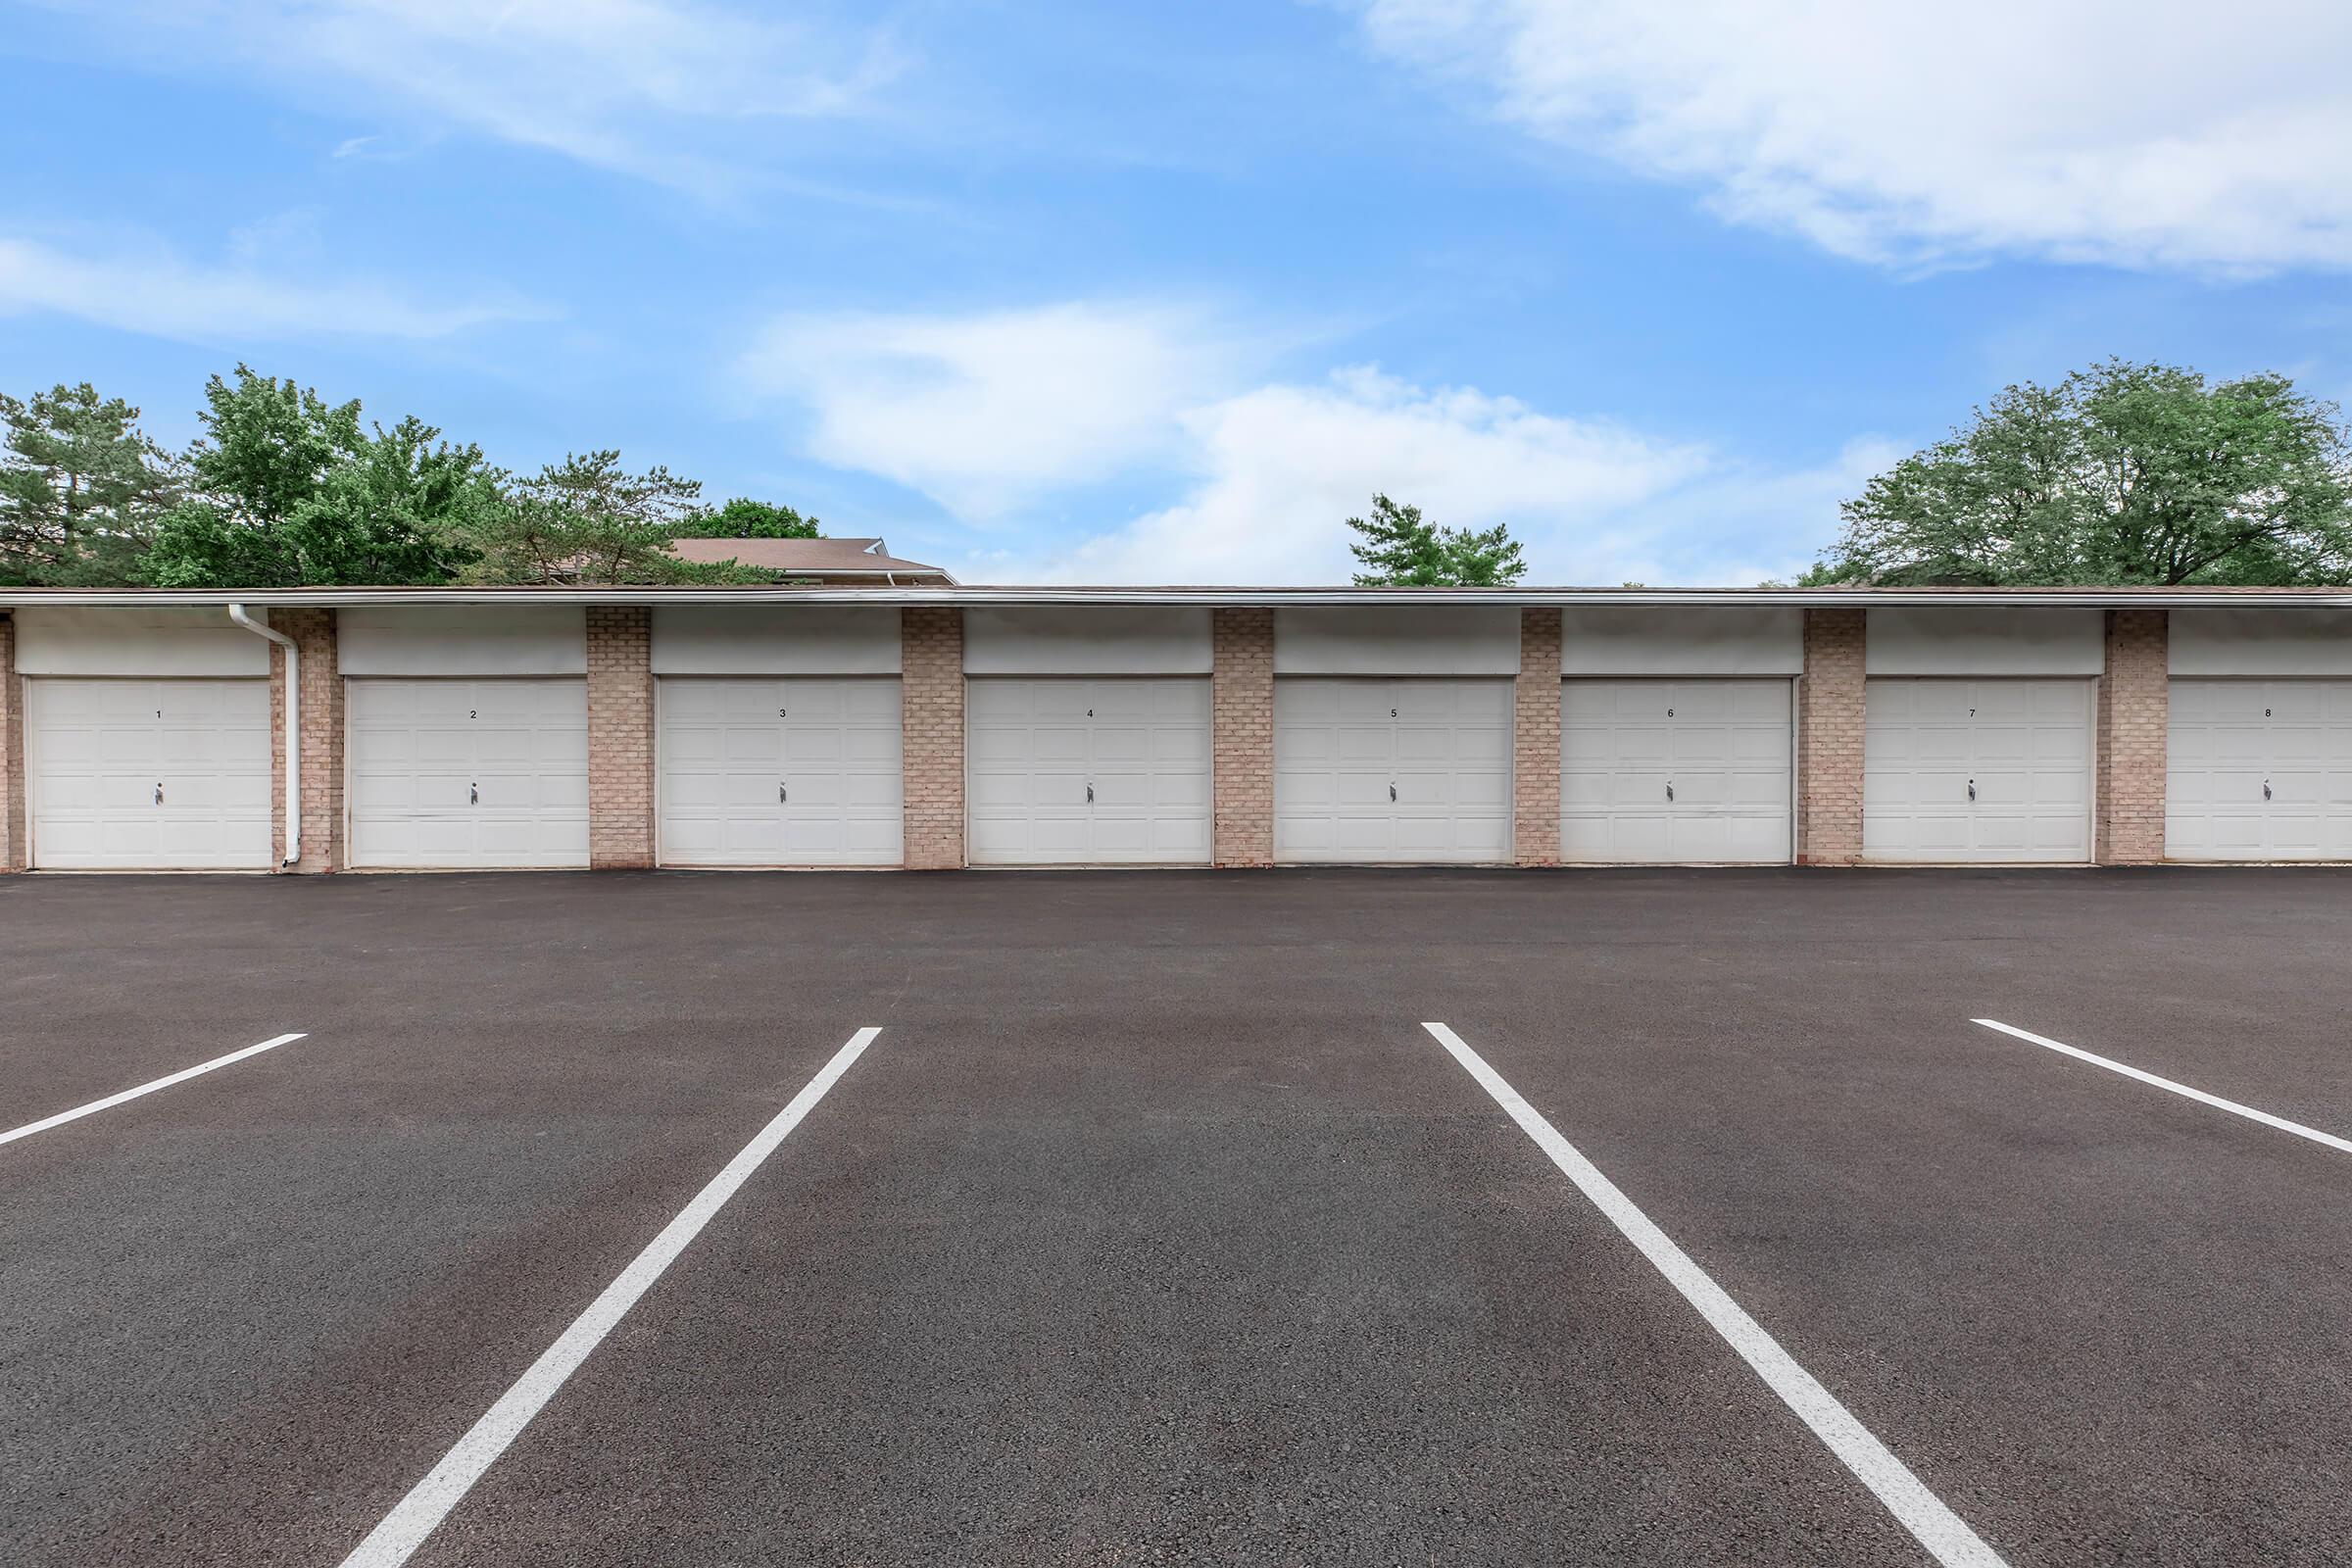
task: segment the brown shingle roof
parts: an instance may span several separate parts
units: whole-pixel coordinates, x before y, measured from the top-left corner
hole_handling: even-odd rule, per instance
[[[877,574],[886,572],[898,576],[949,579],[942,568],[890,556],[879,538],[831,538],[758,539],[687,537],[674,540],[669,549],[682,560],[708,564],[732,559],[747,566],[794,572]]]

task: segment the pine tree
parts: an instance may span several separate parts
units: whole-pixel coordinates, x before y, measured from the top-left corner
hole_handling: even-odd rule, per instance
[[[1353,578],[1356,586],[1510,586],[1517,582],[1527,569],[1519,547],[1502,523],[1479,532],[1440,527],[1427,521],[1418,506],[1397,504],[1384,493],[1374,496],[1371,518],[1349,517],[1347,524],[1361,537],[1350,545],[1351,554],[1365,569]]]
[[[0,457],[0,582],[94,586],[128,581],[155,516],[169,504],[178,479],[170,458],[137,428],[139,410],[119,399],[102,399],[90,383],[38,393],[25,401],[0,394],[0,423],[6,427],[5,455]]]

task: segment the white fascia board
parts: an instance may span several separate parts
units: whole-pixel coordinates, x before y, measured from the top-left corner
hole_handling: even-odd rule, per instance
[[[2170,674],[2184,676],[2259,677],[2352,676],[2352,612],[2277,615],[2267,604],[2218,611],[2193,609],[2172,618],[2167,642]]]
[[[932,607],[1002,606],[1188,606],[1217,608],[1479,606],[1521,608],[1616,607],[1787,607],[1802,609],[1950,608],[2051,609],[2083,608],[2352,610],[2352,590],[2331,588],[2255,598],[2188,589],[2159,595],[2087,589],[2056,593],[1785,590],[1423,589],[1411,590],[1232,588],[1070,588],[958,585],[927,587],[612,587],[532,589],[402,587],[253,590],[0,590],[0,610],[52,606],[113,607],[221,606],[238,603],[267,608],[525,604],[594,606],[838,604]]]

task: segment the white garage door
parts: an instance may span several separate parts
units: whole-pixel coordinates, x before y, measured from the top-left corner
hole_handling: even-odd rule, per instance
[[[347,686],[350,863],[365,867],[575,867],[589,863],[586,687],[577,679],[351,679]]]
[[[37,678],[27,681],[26,742],[32,864],[57,869],[268,868],[271,853],[270,686],[265,680],[164,680]]]
[[[967,686],[968,858],[975,864],[1131,863],[1205,863],[1212,858],[1210,684],[1204,678],[1137,678],[1096,679],[973,678]]]
[[[2177,679],[2171,682],[2166,834],[2167,858],[2186,860],[2352,859],[2352,681]]]
[[[1275,858],[1288,862],[1482,863],[1511,859],[1514,685],[1509,679],[1359,679],[1292,677],[1275,683]]]
[[[725,679],[669,677],[660,681],[661,859],[674,865],[898,865],[903,859],[901,687],[899,680],[832,678]]]
[[[1571,680],[1564,682],[1562,697],[1562,857],[1569,861],[1786,863],[1790,858],[1790,686],[1786,680]]]
[[[2091,858],[2093,685],[2082,679],[1873,679],[1867,685],[1864,856],[1869,859],[1902,861],[2083,862]]]

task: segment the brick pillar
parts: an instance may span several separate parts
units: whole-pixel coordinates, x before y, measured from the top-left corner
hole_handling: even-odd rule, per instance
[[[951,608],[907,608],[902,610],[902,646],[904,865],[910,869],[956,869],[965,864],[963,624],[961,610]]]
[[[295,638],[299,651],[301,710],[300,725],[301,855],[295,865],[284,865],[284,650],[270,643],[273,866],[304,874],[343,870],[344,688],[339,671],[334,612],[328,610],[277,610],[269,613],[270,628]]]
[[[15,667],[15,630],[13,617],[0,613],[0,873],[24,870],[26,862],[26,824],[23,732],[22,690]]]
[[[1218,609],[1212,612],[1212,742],[1213,859],[1220,866],[1263,867],[1273,861],[1273,743],[1274,612],[1270,609]]]
[[[1852,864],[1860,861],[1863,846],[1866,612],[1859,609],[1817,609],[1804,612],[1803,671],[1798,688],[1798,862],[1804,864]]]
[[[2097,862],[2104,864],[2149,864],[2164,860],[2169,721],[2169,615],[2164,609],[2123,608],[2106,612],[2105,663],[2097,703]]]
[[[1562,734],[1561,612],[1557,608],[1522,610],[1520,663],[1516,686],[1514,810],[1514,860],[1521,866],[1556,865],[1560,862]]]
[[[586,612],[590,866],[597,869],[644,869],[655,864],[655,754],[653,678],[650,665],[651,611],[642,607],[590,607]]]

